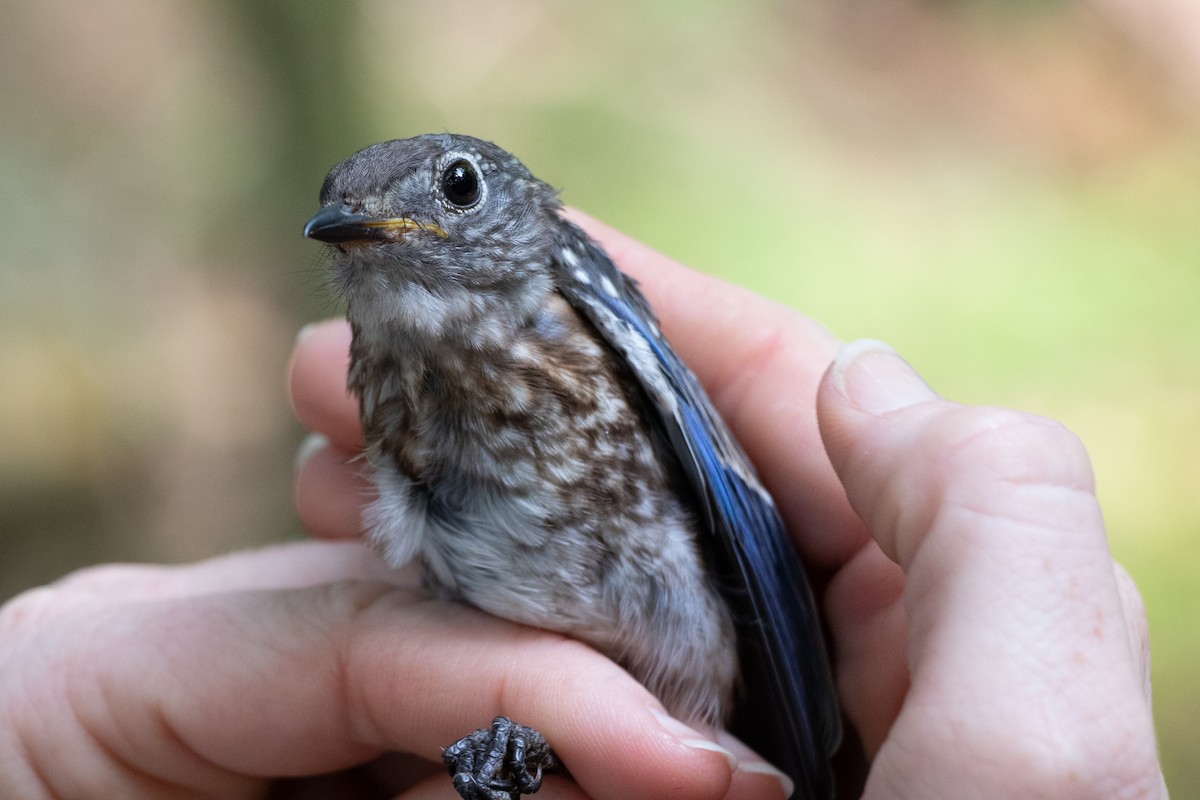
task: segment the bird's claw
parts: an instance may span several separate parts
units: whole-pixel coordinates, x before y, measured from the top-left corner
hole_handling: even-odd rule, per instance
[[[507,717],[497,716],[490,727],[474,731],[443,750],[443,761],[452,778],[455,789],[464,800],[517,800],[521,794],[533,794],[540,786],[543,772],[557,766],[557,760],[542,734],[531,728],[517,724]]]

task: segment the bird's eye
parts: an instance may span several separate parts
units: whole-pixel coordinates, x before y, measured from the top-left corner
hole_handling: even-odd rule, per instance
[[[481,193],[480,179],[474,167],[468,160],[460,159],[453,162],[446,167],[441,176],[441,191],[446,200],[451,204],[460,208],[469,208],[479,201]]]

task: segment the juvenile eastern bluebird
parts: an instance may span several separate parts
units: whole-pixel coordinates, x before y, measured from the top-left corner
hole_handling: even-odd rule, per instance
[[[430,590],[504,618],[574,636],[616,660],[658,697],[672,715],[701,726],[727,725],[795,780],[798,798],[828,798],[833,790],[828,758],[840,738],[840,719],[812,596],[773,503],[692,373],[669,348],[641,291],[580,228],[563,218],[557,194],[506,151],[473,137],[444,134],[384,142],[363,149],[331,169],[320,192],[321,209],[305,224],[304,235],[332,245],[334,283],[344,298],[353,334],[348,385],[359,401],[368,464],[379,496],[365,512],[370,535],[393,566],[417,559]],[[464,798],[506,798],[534,790],[552,755],[539,733],[502,719],[446,749],[446,762]]]

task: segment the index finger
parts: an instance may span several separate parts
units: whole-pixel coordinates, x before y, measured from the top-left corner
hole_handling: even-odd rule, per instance
[[[288,384],[289,398],[297,418],[305,427],[322,434],[340,451],[352,453],[362,449],[363,441],[356,400],[347,388],[351,331],[345,319],[330,319],[305,326],[298,336],[288,367]]]

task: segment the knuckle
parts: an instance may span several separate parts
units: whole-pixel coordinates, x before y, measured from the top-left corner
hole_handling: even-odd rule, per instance
[[[1145,628],[1146,612],[1144,601],[1141,593],[1133,578],[1120,563],[1113,562],[1114,573],[1124,610],[1131,623],[1139,623]]]
[[[1144,600],[1139,589],[1131,576],[1119,563],[1114,562],[1113,567],[1122,613],[1125,622],[1132,657],[1141,678],[1143,696],[1148,699],[1150,695],[1150,660],[1149,629]]]
[[[1039,416],[1001,408],[953,406],[929,418],[882,492],[878,515],[871,522],[877,531],[881,523],[894,532],[897,555],[906,563],[934,530],[972,531],[976,536],[961,541],[978,541],[978,536],[1002,529],[981,524],[987,520],[1005,524],[1005,537],[1011,534],[1009,523],[1036,530],[1103,535],[1090,463],[1080,440],[1061,424]]]
[[[68,573],[53,584],[53,588],[63,592],[76,591],[95,593],[103,593],[110,589],[127,588],[132,584],[144,582],[149,577],[149,571],[145,565],[114,563],[107,563],[84,567]]]
[[[94,609],[111,603],[134,587],[154,593],[154,573],[147,567],[129,564],[102,564],[82,568],[69,573],[51,584],[28,590],[12,598],[0,608],[0,630],[9,631],[22,630],[82,609]]]
[[[417,589],[368,579],[345,579],[318,586],[312,590],[317,598],[316,613],[334,619],[348,621],[343,630],[353,632],[359,626],[392,625],[395,618],[416,602],[426,599],[425,594]]]
[[[1006,409],[983,407],[958,409],[946,431],[943,443],[949,474],[977,473],[981,468],[999,480],[1014,484],[1032,484],[1093,491],[1093,479],[1089,457],[1080,439],[1062,424],[1043,417]]]
[[[42,622],[54,616],[58,602],[57,591],[48,587],[39,587],[24,592],[14,597],[0,607],[0,636],[10,642],[21,633],[32,631],[40,627]]]

